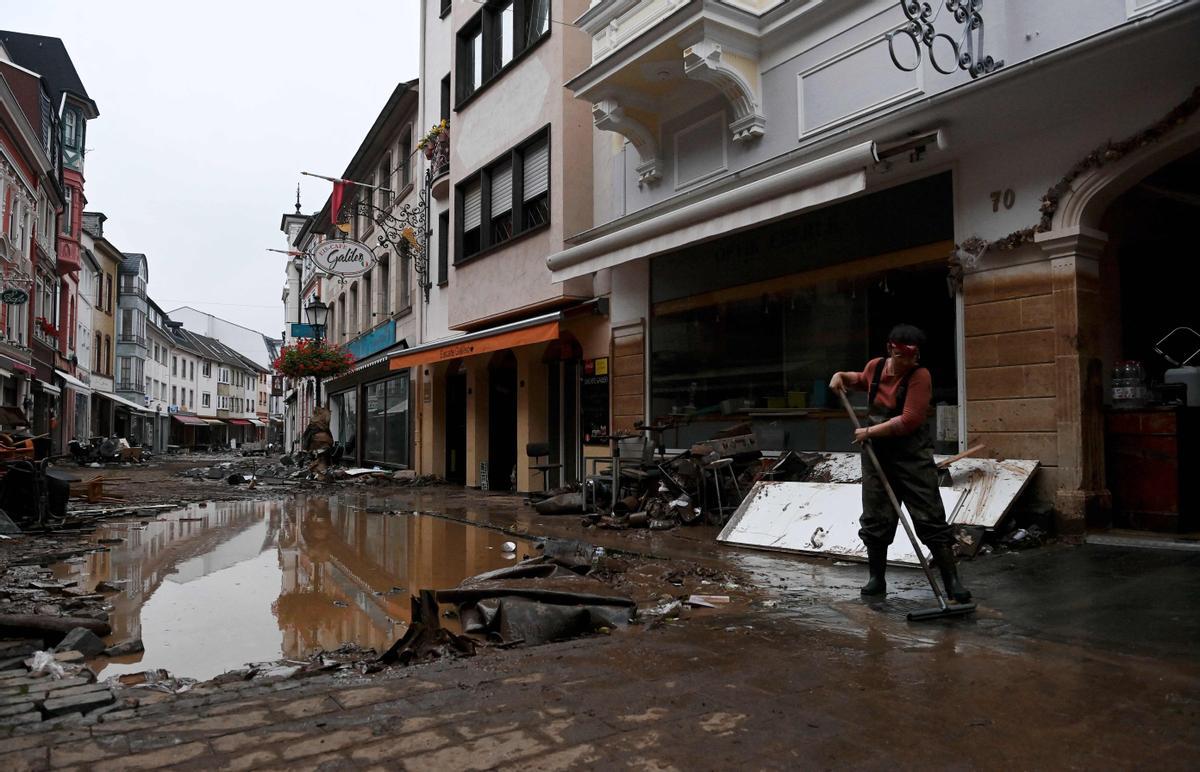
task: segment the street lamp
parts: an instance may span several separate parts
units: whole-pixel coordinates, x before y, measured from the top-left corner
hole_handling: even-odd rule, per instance
[[[313,329],[314,338],[318,343],[324,339],[325,328],[329,313],[329,306],[323,303],[319,298],[314,296],[305,308],[306,316],[310,325]],[[320,391],[320,378],[318,375],[315,379],[315,406],[319,408],[321,404]]]
[[[324,336],[324,331],[329,312],[329,307],[325,304],[321,302],[319,298],[314,297],[305,308],[306,316],[310,325],[314,328],[314,334],[317,340],[322,340]]]

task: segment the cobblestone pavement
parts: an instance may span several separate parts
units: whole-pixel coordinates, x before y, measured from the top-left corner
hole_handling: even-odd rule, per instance
[[[975,562],[964,569],[982,601],[977,616],[951,623],[906,624],[902,612],[929,597],[915,572],[890,572],[892,599],[885,605],[866,605],[856,597],[862,569],[828,562],[715,549],[710,535],[691,528],[669,535],[580,532],[575,518],[537,519],[510,499],[453,490],[393,496],[383,507],[436,511],[501,527],[528,526],[530,534],[551,531],[655,554],[701,557],[747,570],[762,593],[749,607],[686,611],[681,619],[568,642],[502,651],[365,677],[314,676],[308,679],[201,686],[178,696],[133,689],[138,706],[97,717],[61,717],[35,726],[0,728],[0,769],[359,769],[651,769],[913,767],[1195,768],[1200,761],[1200,662],[1193,632],[1196,559],[1183,554],[1108,552],[1073,546]]]
[[[107,714],[89,727],[63,722],[26,733],[19,728],[0,741],[0,767],[7,769],[150,769],[173,766],[189,769],[552,769],[616,767],[663,769],[866,767],[1008,767],[1125,768],[1152,762],[1158,768],[1193,768],[1200,751],[1194,723],[1200,716],[1200,678],[1196,664],[1114,656],[1059,644],[1030,641],[993,648],[950,631],[902,642],[883,633],[858,636],[813,631],[790,615],[763,610],[752,613],[699,612],[691,619],[623,633],[418,667],[374,679],[318,677],[267,684],[248,682],[173,696],[153,695],[135,710]]]

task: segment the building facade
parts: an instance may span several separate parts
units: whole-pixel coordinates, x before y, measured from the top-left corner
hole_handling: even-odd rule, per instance
[[[0,254],[5,300],[0,310],[3,316],[0,338],[0,424],[5,430],[32,429],[35,420],[44,426],[46,420],[34,414],[34,398],[38,372],[33,361],[33,311],[37,286],[35,266],[46,239],[43,226],[40,238],[35,233],[39,216],[44,218],[49,209],[48,191],[54,190],[57,171],[47,134],[40,130],[40,122],[30,118],[40,106],[45,93],[37,76],[3,60],[0,64],[0,244]]]
[[[588,40],[576,28],[560,23],[586,12],[587,2],[446,3],[422,2],[422,127],[448,123],[449,141],[434,140],[431,167],[430,236],[431,291],[429,301],[420,305],[421,344],[390,359],[391,370],[411,373],[416,468],[472,486],[530,491],[546,482],[530,467],[544,461],[525,452],[532,442],[550,445],[549,463],[562,464],[562,476],[549,479],[577,479],[582,471],[586,438],[608,433],[603,417],[583,405],[589,371],[607,366],[609,319],[588,281],[554,282],[544,267],[545,256],[562,249],[565,237],[592,227],[592,145],[588,106],[563,93],[561,83],[588,60]]]
[[[117,333],[116,320],[118,275],[123,259],[122,253],[105,238],[103,229],[106,216],[99,212],[86,212],[84,218],[83,245],[95,259],[97,270],[93,289],[91,329],[91,358],[89,383],[92,390],[90,405],[91,436],[108,437],[114,432],[115,390],[116,347]]]
[[[61,39],[13,32],[0,32],[0,42],[5,60],[39,75],[45,101],[40,112],[42,133],[57,170],[55,192],[45,190],[42,213],[35,226],[39,246],[34,268],[35,294],[33,336],[34,361],[42,376],[34,395],[35,425],[44,420],[44,431],[50,435],[52,452],[62,452],[80,421],[79,412],[86,422],[91,389],[77,377],[77,338],[79,314],[79,274],[82,267],[82,213],[87,201],[84,194],[84,163],[87,122],[99,116],[97,105],[89,96]]]
[[[676,424],[668,444],[678,447],[747,421],[765,449],[847,449],[849,426],[825,388],[830,372],[858,367],[884,352],[887,332],[897,321],[919,324],[931,335],[922,360],[935,377],[936,431],[946,449],[984,443],[994,457],[1041,460],[1028,503],[1054,511],[1064,533],[1111,521],[1120,471],[1112,456],[1128,439],[1128,415],[1112,411],[1109,374],[1118,359],[1141,359],[1156,377],[1171,365],[1151,349],[1172,328],[1190,325],[1180,291],[1154,291],[1132,266],[1166,250],[1196,198],[1200,53],[1200,8],[1194,2],[1060,2],[1052,15],[1036,3],[989,4],[982,9],[987,49],[972,32],[975,73],[960,70],[944,51],[924,52],[900,3],[644,2],[600,0],[572,21],[590,37],[590,56],[567,80],[567,87],[590,109],[594,125],[594,227],[573,234],[547,261],[555,282],[588,281],[612,302],[612,421],[620,429],[641,420]],[[937,29],[958,41],[964,28],[944,13]]]

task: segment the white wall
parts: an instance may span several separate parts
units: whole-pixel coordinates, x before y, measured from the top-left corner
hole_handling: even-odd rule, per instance
[[[189,307],[181,307],[167,313],[172,320],[182,322],[186,328],[192,331],[218,340],[262,367],[269,368],[270,362],[268,351],[263,339],[264,333],[252,330]],[[278,333],[271,333],[269,337],[276,337]]]

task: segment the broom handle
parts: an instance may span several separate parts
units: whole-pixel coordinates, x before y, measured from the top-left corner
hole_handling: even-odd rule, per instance
[[[924,556],[920,545],[914,531],[895,494],[874,451],[870,439],[865,439],[862,444],[882,482],[891,503],[904,529],[914,548],[916,555],[931,587],[940,605],[943,609],[947,608],[947,603],[935,580],[928,562]],[[846,394],[844,389],[838,389],[838,394],[855,428],[861,428],[858,418]]]

